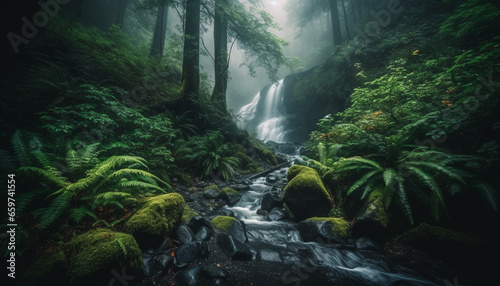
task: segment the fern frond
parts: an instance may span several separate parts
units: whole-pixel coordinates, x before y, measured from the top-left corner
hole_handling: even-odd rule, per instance
[[[417,149],[410,152],[408,152],[401,157],[403,158],[397,161],[398,162],[404,162],[408,160],[411,160],[416,159],[420,160],[423,158],[431,158],[435,160],[441,160],[446,158],[446,159],[450,157],[451,156],[447,154],[442,152],[433,150],[421,151],[416,151]]]
[[[49,159],[48,158],[46,153],[39,149],[31,151],[31,155],[32,154],[34,158],[36,158],[39,163],[44,167],[49,166],[51,166],[51,163]]]
[[[123,219],[117,219],[112,222],[108,224],[110,225],[108,226],[113,227],[119,223],[123,221]]]
[[[17,159],[19,162],[21,166],[32,166],[33,164],[32,159],[31,161],[29,149],[26,145],[23,139],[23,136],[20,130],[16,130],[12,136],[11,139],[11,144]]]
[[[19,172],[23,172],[36,174],[38,176],[42,177],[42,179],[46,180],[49,182],[54,183],[57,187],[62,188],[63,188],[69,185],[69,184],[64,177],[59,177],[57,176],[52,172],[48,170],[36,167],[22,167],[18,169]]]
[[[73,198],[73,194],[70,192],[64,192],[53,200],[51,202],[48,207],[44,208],[40,220],[40,228],[46,228],[49,226],[65,212],[69,206],[72,198]]]
[[[492,186],[485,183],[479,183],[474,185],[474,187],[477,191],[482,199],[490,206],[493,211],[497,212],[498,210],[498,196],[496,190]]]
[[[428,174],[420,169],[416,167],[410,166],[405,167],[412,172],[418,178],[425,184],[430,188],[433,193],[432,197],[435,199],[435,203],[432,205],[437,205],[441,207],[433,207],[433,211],[432,212],[435,219],[438,220],[439,218],[439,214],[438,209],[444,209],[446,208],[446,204],[444,198],[440,189],[434,179]]]
[[[32,201],[38,196],[43,194],[47,192],[47,190],[42,189],[38,189],[36,190],[31,190],[17,195],[16,200],[16,211],[19,213],[23,213]]]
[[[167,193],[166,191],[157,185],[146,182],[143,182],[134,180],[132,181],[127,181],[118,183],[119,188],[120,187],[127,188],[139,188],[152,189],[157,190],[163,193]]]
[[[397,192],[399,199],[399,203],[402,209],[405,216],[411,225],[415,224],[414,223],[413,216],[411,208],[406,192],[403,182],[403,180],[399,175],[398,177],[398,192]]]
[[[87,207],[81,206],[83,207],[75,208],[71,209],[69,214],[69,218],[76,222],[76,223],[80,223],[81,220],[87,216],[94,218],[94,220],[97,220],[97,218],[95,214],[86,208]]]
[[[156,176],[146,171],[138,169],[133,169],[123,168],[112,173],[107,177],[110,178],[120,178],[124,176],[131,175],[138,175],[140,176],[153,178],[158,181],[166,185],[168,185],[169,184],[165,182]]]
[[[86,177],[81,179],[74,183],[70,184],[64,188],[64,191],[72,192],[77,193],[89,188],[97,182],[99,178],[96,176],[92,176],[90,177]]]
[[[432,170],[435,172],[440,172],[446,175],[451,178],[455,179],[459,181],[463,184],[465,185],[466,183],[463,177],[463,176],[462,172],[453,168],[449,167],[445,167],[441,164],[436,163],[432,162],[418,161],[412,161],[404,164],[402,166],[408,165],[409,166],[420,167],[424,167],[428,169]]]
[[[365,185],[363,193],[361,197],[361,201],[362,200],[372,191],[374,187],[376,182],[379,179],[376,177],[371,177],[373,178],[369,179]]]
[[[127,256],[127,250],[121,238],[119,238],[115,240],[120,246],[125,256]]]
[[[364,184],[373,176],[380,173],[380,171],[378,170],[374,170],[367,173],[353,184],[351,186],[347,191],[346,194],[348,196]]]
[[[341,165],[346,164],[356,164],[362,166],[370,166],[379,171],[382,171],[383,169],[381,165],[376,162],[372,160],[366,159],[359,157],[349,157],[351,158],[346,158],[341,160],[340,163]]]
[[[398,177],[398,174],[394,169],[390,168],[386,168],[383,173],[383,178],[386,186],[393,184],[395,179]]]
[[[107,175],[110,171],[123,164],[127,163],[131,164],[132,163],[138,163],[146,169],[149,169],[146,164],[146,160],[140,157],[134,156],[113,156],[101,163],[93,169],[89,171],[89,175],[103,176]]]
[[[125,200],[134,197],[130,194],[125,192],[120,192],[114,191],[112,192],[105,192],[100,194],[95,197],[95,199],[110,200],[118,200],[123,199]]]

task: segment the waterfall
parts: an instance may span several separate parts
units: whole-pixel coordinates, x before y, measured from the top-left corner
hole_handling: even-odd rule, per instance
[[[240,127],[247,127],[254,126],[258,138],[265,141],[273,141],[279,143],[285,142],[285,136],[288,131],[285,126],[286,120],[286,116],[284,115],[283,100],[283,86],[284,79],[282,79],[271,85],[265,96],[261,97],[261,92],[258,93],[251,102],[240,109],[239,115],[245,124],[240,124]],[[263,99],[263,103],[259,101]]]

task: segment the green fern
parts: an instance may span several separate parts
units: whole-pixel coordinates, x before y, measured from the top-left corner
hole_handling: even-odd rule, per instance
[[[89,210],[85,206],[81,206],[83,207],[75,208],[71,209],[69,213],[69,218],[77,223],[80,223],[85,217],[89,216],[95,220],[97,220],[97,218],[95,214]]]
[[[40,226],[43,229],[48,227],[66,211],[70,205],[71,201],[73,198],[73,194],[70,192],[64,192],[52,200],[48,207],[40,209],[34,212],[34,216],[39,216]]]
[[[20,130],[16,130],[13,135],[12,134],[11,141],[12,147],[14,150],[15,155],[21,166],[33,166],[33,162],[30,155],[29,148],[26,144],[24,140],[24,136]]]
[[[447,165],[453,163],[461,161],[467,158],[470,162],[478,157],[448,154],[437,151],[430,151],[419,147],[412,151],[404,154],[401,159],[396,161],[394,167],[384,167],[375,161],[359,157],[346,158],[339,161],[336,170],[338,172],[363,171],[362,175],[351,184],[346,193],[347,196],[351,195],[358,190],[364,189],[360,199],[363,199],[373,190],[375,185],[384,185],[383,198],[385,207],[388,208],[395,197],[397,198],[397,203],[405,216],[412,225],[413,223],[413,218],[411,206],[405,185],[405,179],[415,179],[430,190],[430,194],[426,195],[413,188],[409,190],[415,193],[415,195],[427,204],[432,215],[436,221],[440,219],[442,213],[446,211],[446,200],[442,190],[434,177],[436,175],[442,175],[441,180],[444,178],[451,181],[457,181],[463,184],[466,184],[464,177],[467,175],[464,172]]]
[[[122,250],[125,256],[127,256],[128,253],[126,248],[121,238],[119,238],[115,240],[120,246],[120,247]]]
[[[38,176],[43,180],[53,184],[57,187],[62,188],[63,188],[69,185],[65,178],[60,175],[60,173],[56,173],[51,169],[44,169],[36,167],[22,167],[18,169],[19,172],[28,173],[34,174]]]
[[[229,147],[229,144],[223,142],[223,136],[218,132],[210,132],[202,137],[194,137],[191,142],[188,142],[187,146],[181,148],[176,152],[176,156],[180,158],[180,161],[186,160],[191,165],[198,166],[198,172],[203,179],[213,174],[220,174],[224,180],[228,180],[233,177],[236,167],[240,166],[241,162],[237,157],[233,156],[236,152]]]
[[[95,143],[93,144],[87,145],[78,150],[74,150],[72,149],[67,152],[66,157],[66,162],[70,170],[70,171],[74,172],[80,168],[88,165],[89,163],[97,154],[96,152],[99,145],[99,143]]]
[[[113,156],[102,162],[86,172],[86,177],[81,178],[74,183],[67,182],[65,178],[60,177],[59,174],[49,167],[45,169],[34,167],[24,167],[20,168],[21,171],[33,174],[42,178],[42,181],[49,182],[53,187],[47,198],[53,198],[48,207],[35,211],[40,220],[40,227],[45,228],[51,224],[59,217],[66,212],[70,204],[72,198],[80,198],[80,201],[86,201],[93,209],[100,205],[111,207],[119,209],[123,209],[136,203],[137,199],[133,197],[145,193],[139,189],[144,189],[154,192],[166,192],[163,188],[159,187],[157,182],[161,182],[169,189],[171,188],[168,184],[154,175],[144,170],[127,168],[120,168],[120,165],[127,164],[136,164],[147,169],[146,160],[140,157],[130,156]],[[70,212],[72,220],[79,221],[85,216],[85,209],[78,208],[78,209]],[[73,166],[76,167],[85,160],[76,159]],[[123,191],[117,191],[118,188]]]
[[[16,211],[19,213],[24,213],[25,211],[28,207],[35,199],[47,193],[47,190],[43,189],[35,189],[37,190],[32,190],[19,194],[17,194],[16,199]]]

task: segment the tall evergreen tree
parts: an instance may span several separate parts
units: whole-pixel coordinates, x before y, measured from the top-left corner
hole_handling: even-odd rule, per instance
[[[128,2],[128,0],[120,0],[116,19],[115,22],[117,25],[122,26],[125,17],[126,9]]]
[[[191,105],[197,101],[199,96],[200,74],[199,60],[200,56],[200,45],[199,41],[200,35],[200,14],[201,0],[187,0],[186,3],[185,26],[184,40],[182,73],[180,94],[185,104]]]
[[[329,0],[329,4],[332,24],[333,38],[334,45],[338,45],[342,43],[343,41],[340,26],[339,12],[338,9],[337,0]]]
[[[168,5],[167,1],[160,1],[158,8],[155,27],[151,49],[151,55],[163,55],[166,33],[167,28],[168,12]]]
[[[228,16],[226,11],[229,4],[228,0],[215,0],[214,25],[214,61],[215,83],[212,95],[212,101],[221,108],[226,108],[226,93],[228,81],[228,52],[227,48],[228,44]]]

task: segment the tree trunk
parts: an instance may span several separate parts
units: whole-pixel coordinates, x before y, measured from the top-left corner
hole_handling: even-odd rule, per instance
[[[347,40],[349,40],[351,38],[349,30],[348,17],[347,13],[346,12],[344,0],[341,0],[342,4],[343,14],[344,14],[344,18],[346,29]]]
[[[333,41],[335,46],[340,44],[342,43],[342,39],[340,27],[339,15],[338,11],[337,0],[329,0],[331,14],[331,18],[333,35]]]
[[[226,102],[226,95],[228,80],[228,52],[227,48],[228,40],[228,35],[227,31],[228,27],[227,16],[224,8],[226,8],[228,4],[228,0],[216,0],[215,5],[214,32],[214,59],[215,83],[212,95],[212,102],[221,108],[227,109]]]
[[[183,58],[181,88],[180,94],[184,103],[188,105],[186,108],[191,109],[198,100],[200,79],[199,78],[199,62],[200,46],[199,42],[200,34],[200,0],[187,0],[186,3],[185,29],[184,38]]]
[[[360,24],[364,21],[363,10],[363,1],[361,0],[357,0],[357,10],[358,16],[357,23]]]
[[[115,23],[121,27],[123,24],[125,16],[128,0],[120,0],[119,2],[119,6]]]
[[[166,34],[168,15],[168,3],[164,2],[158,6],[158,10],[152,45],[150,55],[158,55],[162,56],[163,54]]]
[[[77,18],[81,18],[82,8],[83,0],[79,0],[75,15],[76,15]]]

